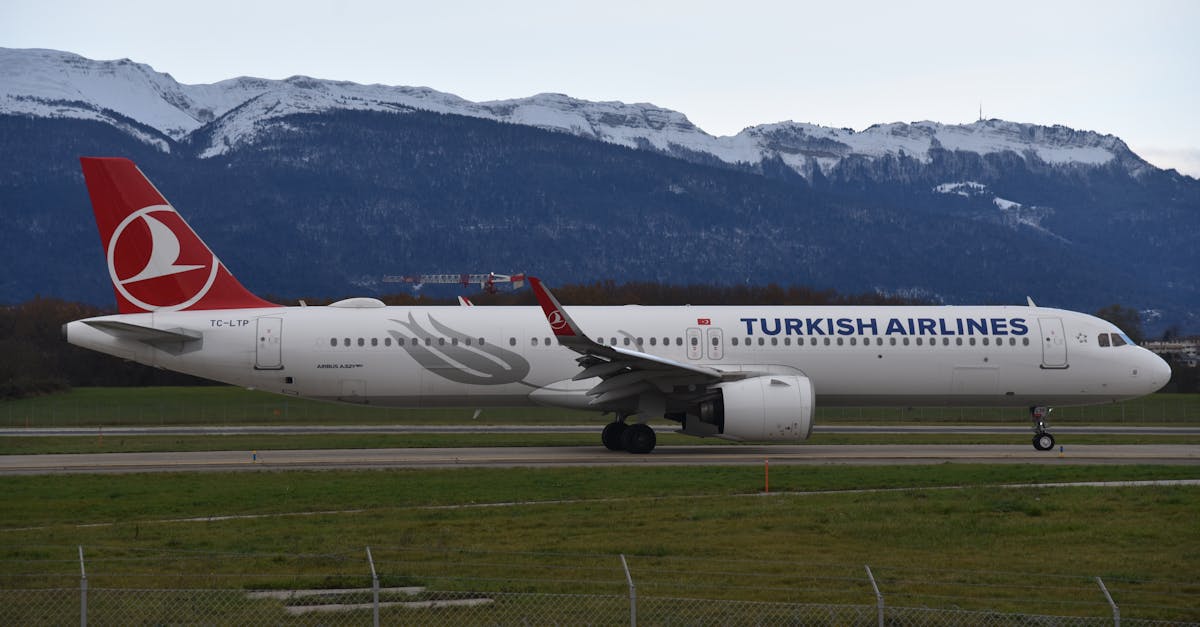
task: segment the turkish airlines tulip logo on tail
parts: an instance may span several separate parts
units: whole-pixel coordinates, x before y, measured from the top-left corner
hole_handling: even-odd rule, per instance
[[[117,291],[132,304],[148,311],[175,311],[190,307],[206,295],[216,279],[220,263],[170,205],[152,205],[131,213],[115,229],[108,245],[107,258],[110,276]]]

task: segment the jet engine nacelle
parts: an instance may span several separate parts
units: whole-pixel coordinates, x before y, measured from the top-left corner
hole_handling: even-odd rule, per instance
[[[812,430],[815,392],[812,383],[806,376],[768,375],[714,385],[721,397],[700,403],[698,416],[687,416],[684,433],[725,437],[732,439],[764,441],[777,440],[799,441],[809,437]]]

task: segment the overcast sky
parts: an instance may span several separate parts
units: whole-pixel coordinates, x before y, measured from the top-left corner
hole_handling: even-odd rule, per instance
[[[242,75],[279,79],[298,74],[365,83],[426,86],[477,101],[559,92],[583,99],[648,102],[684,113],[712,135],[732,135],[747,126],[789,120],[860,129],[881,122],[930,120],[959,124],[984,116],[1117,134],[1152,164],[1200,175],[1200,0],[995,1],[813,2],[607,0],[600,2],[506,0],[402,2],[206,0],[202,2],[145,1],[1,0],[0,47],[61,49],[96,59],[128,58],[146,63],[184,83],[207,83]]]

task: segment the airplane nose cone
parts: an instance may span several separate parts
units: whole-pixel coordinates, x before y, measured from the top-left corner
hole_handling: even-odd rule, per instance
[[[1148,352],[1149,356],[1146,372],[1149,375],[1148,380],[1153,387],[1152,391],[1156,391],[1165,385],[1170,380],[1172,372],[1168,363],[1156,354]]]

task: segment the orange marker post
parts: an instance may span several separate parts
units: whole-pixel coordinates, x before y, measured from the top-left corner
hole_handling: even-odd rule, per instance
[[[769,458],[764,458],[764,493],[769,493]]]

